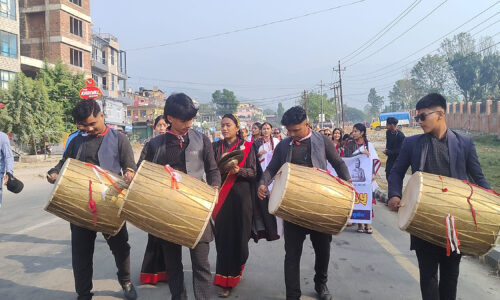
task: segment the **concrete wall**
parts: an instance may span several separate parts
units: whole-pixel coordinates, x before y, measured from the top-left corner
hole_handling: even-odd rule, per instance
[[[500,101],[487,100],[481,107],[481,103],[466,103],[462,102],[456,103],[449,103],[448,106],[446,118],[448,126],[453,129],[462,129],[484,133],[500,135]]]

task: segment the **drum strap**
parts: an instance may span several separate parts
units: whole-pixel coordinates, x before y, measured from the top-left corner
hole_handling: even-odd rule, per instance
[[[93,199],[92,184],[92,180],[89,180],[89,198],[88,207],[93,217],[93,225],[96,226],[97,220],[97,210],[96,203]]]
[[[218,213],[225,201],[231,189],[236,181],[237,177],[237,175],[233,174],[228,174],[225,181],[223,183],[218,196],[218,200],[212,213],[212,217],[214,221],[215,220]],[[243,148],[244,153],[244,157],[243,159],[238,166],[241,168],[244,164],[251,150],[251,146],[253,145],[249,142],[244,142],[244,150]]]
[[[359,196],[358,192],[356,190],[352,185],[348,184],[346,184],[343,180],[336,176],[332,174],[330,170],[325,170],[318,168],[315,167],[313,168],[319,171],[327,174],[336,179],[338,183],[339,183],[348,187],[355,192],[355,198],[361,201],[362,201]]]
[[[457,233],[455,220],[453,215],[449,214],[448,214],[445,219],[447,239],[447,244],[446,248],[447,256],[451,256],[451,252],[457,252],[457,254],[461,254],[459,248],[460,242],[458,238],[458,233]]]
[[[116,184],[114,180],[113,181],[113,176],[109,174],[101,168],[98,166],[94,165],[90,163],[85,163],[86,166],[89,166],[96,170],[100,173],[105,176],[105,177],[110,183],[117,191],[119,193],[123,192],[122,191]]]

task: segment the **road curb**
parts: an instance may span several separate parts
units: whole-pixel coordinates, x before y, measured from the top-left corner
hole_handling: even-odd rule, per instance
[[[490,252],[485,255],[479,257],[479,260],[489,266],[496,270],[498,276],[499,273],[500,275],[500,245],[496,245],[496,247],[490,251]],[[376,190],[374,193],[374,196],[377,201],[380,202],[387,204],[388,200],[388,196],[387,195],[384,191],[380,190]]]

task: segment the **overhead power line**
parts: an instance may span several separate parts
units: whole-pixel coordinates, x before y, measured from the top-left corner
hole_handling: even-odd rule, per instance
[[[404,18],[408,14],[419,4],[420,4],[421,0],[416,0],[408,7],[404,10],[394,19],[376,34],[371,38],[355,50],[345,56],[341,58],[341,61],[347,62],[358,56],[377,41]]]
[[[366,60],[374,55],[378,53],[390,45],[410,31],[440,8],[441,6],[445,4],[448,0],[442,1],[439,5],[434,8],[427,14],[405,31],[390,41],[380,48],[376,50],[367,56],[347,66],[348,67],[354,66],[355,65],[361,62]]]
[[[202,40],[228,35],[245,31],[252,30],[280,23],[288,22],[315,15],[331,11],[350,6],[367,1],[365,0],[356,1],[341,5],[311,12],[301,15],[278,20],[273,21],[253,26],[241,28],[229,31],[206,35],[193,38],[189,39],[181,40],[154,45],[143,47],[133,48],[125,50],[129,52],[156,48],[177,45]]]
[[[365,77],[373,77],[370,75],[374,74],[398,64],[411,57],[432,45],[440,41],[444,38],[451,34],[472,21],[492,8],[500,2],[500,1],[498,1],[493,4],[466,21],[452,30],[433,41],[427,44],[423,47],[419,49],[405,57],[395,62],[378,69],[371,72],[366,73],[361,76]]]

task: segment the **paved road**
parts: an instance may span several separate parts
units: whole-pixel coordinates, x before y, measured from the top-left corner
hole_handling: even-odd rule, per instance
[[[52,187],[42,177],[30,174],[41,174],[46,167],[21,170],[17,173],[27,186],[19,196],[4,192],[4,203],[0,211],[0,299],[16,300],[35,299],[75,299],[71,266],[69,223],[43,211]],[[329,280],[328,285],[336,300],[345,299],[420,299],[415,253],[409,251],[409,235],[396,228],[395,214],[388,211],[384,205],[375,206],[375,233],[371,235],[356,233],[353,227],[333,238]],[[250,257],[241,282],[231,297],[235,299],[284,299],[283,262],[283,240],[272,242],[250,243]],[[500,292],[500,281],[492,271],[472,257],[463,257],[459,287],[459,299],[497,299]],[[94,281],[95,299],[121,299],[121,290],[116,280],[114,260],[102,236],[97,238],[94,260]],[[169,299],[170,295],[166,284],[139,286],[139,273],[147,238],[146,234],[131,225],[129,229],[132,249],[132,263],[133,281],[138,287],[139,299]],[[301,271],[303,299],[315,299],[313,276],[313,248],[308,240],[304,246]],[[185,249],[184,258],[189,297],[193,300],[189,255]],[[210,257],[213,272],[215,265],[215,254],[212,246]]]

